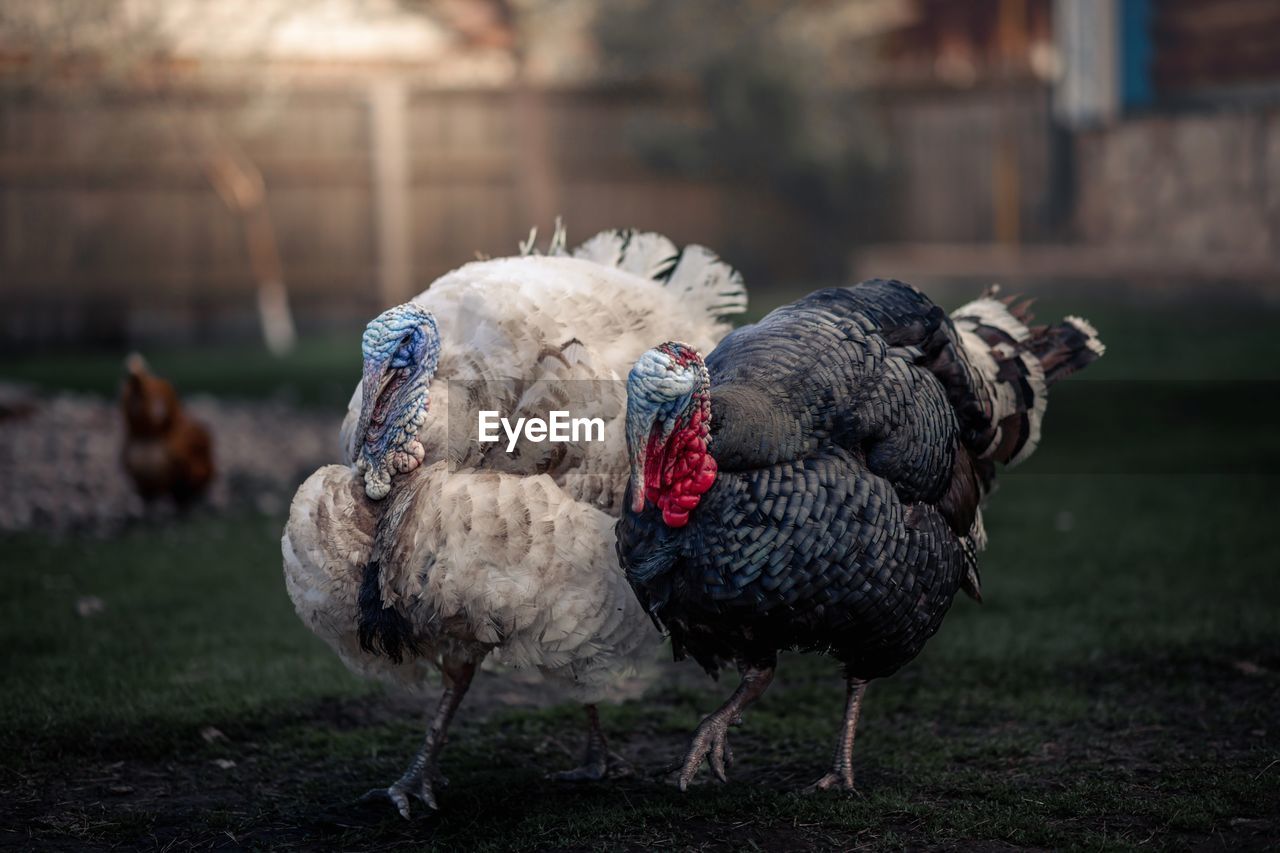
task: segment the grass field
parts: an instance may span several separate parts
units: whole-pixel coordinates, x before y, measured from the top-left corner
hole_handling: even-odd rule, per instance
[[[422,703],[356,680],[294,617],[280,578],[277,517],[196,515],[164,526],[144,524],[110,540],[22,535],[2,540],[0,743],[5,848],[146,848],[509,849],[1032,847],[1090,849],[1262,848],[1280,843],[1280,543],[1272,515],[1280,479],[1277,313],[1246,307],[1204,309],[1071,304],[1070,310],[1093,316],[1110,348],[1107,358],[1054,398],[1041,454],[1004,480],[987,516],[992,545],[983,562],[985,605],[962,599],[918,661],[868,691],[855,757],[859,796],[798,794],[826,769],[844,695],[833,663],[815,657],[784,656],[775,685],[732,736],[738,761],[728,786],[708,782],[681,796],[663,777],[698,720],[728,693],[686,665],[672,666],[643,698],[601,710],[615,747],[636,763],[636,777],[595,786],[564,786],[543,781],[543,772],[567,766],[580,741],[580,712],[570,704],[530,708],[495,675],[485,674],[461,715],[442,763],[453,784],[442,794],[442,813],[405,822],[389,810],[353,804],[360,792],[395,779],[419,741]],[[269,368],[254,354],[215,360],[209,352],[159,354],[152,359],[190,390],[250,396],[283,393],[308,404],[342,404],[357,368],[316,342],[291,362]],[[3,377],[106,392],[116,380],[114,355],[16,363]],[[104,612],[82,619],[73,604],[90,593],[107,602]]]

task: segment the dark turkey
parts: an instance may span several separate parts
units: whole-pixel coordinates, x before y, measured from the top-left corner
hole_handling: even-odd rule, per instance
[[[1038,442],[1048,386],[1101,356],[1104,348],[1089,323],[1073,317],[1053,326],[1029,327],[1027,308],[985,296],[948,316],[922,293],[899,281],[871,280],[851,288],[820,290],[728,335],[705,360],[687,344],[666,343],[644,354],[629,375],[627,432],[632,469],[627,509],[617,525],[619,557],[640,600],[671,635],[677,658],[690,654],[711,673],[728,660],[738,665],[743,680],[731,699],[699,725],[679,779],[683,790],[706,758],[720,780],[731,757],[724,732],[771,682],[779,649],[826,652],[843,662],[848,681],[848,707],[832,770],[815,786],[852,788],[851,752],[860,700],[867,680],[891,674],[915,657],[935,633],[959,588],[980,599],[977,555],[986,542],[979,508],[999,464],[1014,464],[1028,457]]]

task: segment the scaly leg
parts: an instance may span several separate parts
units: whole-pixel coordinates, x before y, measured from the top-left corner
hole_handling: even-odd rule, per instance
[[[439,771],[437,759],[446,739],[448,727],[467,691],[477,668],[476,662],[444,659],[442,663],[443,689],[436,712],[425,736],[423,746],[400,779],[387,788],[370,790],[361,800],[388,798],[406,820],[410,817],[409,796],[415,796],[431,809],[438,809],[435,796],[435,786],[444,787],[449,783]]]
[[[607,742],[599,721],[598,708],[593,704],[585,704],[584,708],[588,723],[587,740],[583,763],[577,768],[552,774],[552,778],[558,781],[595,781],[629,775],[632,771],[627,762],[617,755],[609,751]]]
[[[726,767],[733,763],[733,756],[727,740],[727,727],[740,724],[742,711],[766,691],[774,676],[775,664],[771,663],[764,667],[747,666],[742,669],[741,682],[729,700],[716,711],[704,718],[695,733],[678,778],[678,784],[681,791],[687,790],[688,785],[696,775],[704,759],[708,761],[715,776],[722,782],[727,782]]]
[[[847,681],[847,693],[846,712],[840,736],[838,740],[834,758],[833,769],[806,790],[811,791],[837,789],[850,791],[855,789],[852,761],[852,755],[861,702],[867,684],[865,680],[849,677]]]

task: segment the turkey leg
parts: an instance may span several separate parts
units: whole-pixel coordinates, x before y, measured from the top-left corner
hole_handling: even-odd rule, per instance
[[[588,724],[586,747],[582,764],[577,768],[552,774],[552,778],[558,781],[598,781],[608,778],[630,775],[632,769],[621,757],[609,751],[607,742],[600,724],[597,705],[587,703],[584,707]]]
[[[473,679],[477,666],[476,662],[445,659],[442,663],[443,689],[436,711],[425,736],[423,746],[400,779],[387,788],[370,790],[361,800],[388,798],[406,820],[410,817],[409,795],[415,796],[432,810],[438,809],[434,788],[447,786],[448,782],[439,770],[437,760],[447,736],[447,730]]]
[[[726,767],[733,763],[733,756],[727,740],[727,730],[730,725],[740,724],[742,711],[763,694],[773,679],[776,664],[772,663],[761,667],[747,666],[742,669],[740,684],[728,701],[716,711],[704,718],[695,733],[678,778],[678,786],[684,792],[699,770],[704,759],[709,763],[714,774],[721,782],[727,782]]]
[[[806,790],[811,791],[836,789],[841,790],[854,790],[854,779],[852,763],[852,755],[861,702],[867,684],[865,680],[849,677],[847,681],[847,696],[845,717],[835,751],[833,769]]]

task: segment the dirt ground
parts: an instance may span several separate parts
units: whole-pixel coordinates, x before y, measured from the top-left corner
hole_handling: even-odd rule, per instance
[[[1098,705],[1157,712],[1148,724],[1117,725],[1110,712],[1050,731],[1033,719],[968,722],[923,717],[905,707],[883,714],[871,690],[856,760],[861,791],[855,795],[797,793],[825,769],[826,743],[778,743],[767,732],[786,722],[786,706],[823,690],[836,717],[840,687],[827,667],[792,658],[799,685],[783,673],[762,706],[763,727],[751,716],[733,739],[739,760],[726,787],[706,779],[682,796],[671,785],[669,771],[687,744],[688,730],[720,693],[690,666],[665,666],[660,690],[604,713],[613,747],[632,763],[633,775],[586,785],[543,781],[542,773],[572,765],[580,745],[580,719],[571,706],[539,711],[550,697],[542,686],[498,673],[478,678],[443,761],[454,782],[441,796],[441,814],[429,814],[418,802],[413,820],[403,821],[385,802],[357,802],[364,789],[392,781],[418,744],[414,723],[431,697],[384,695],[324,700],[227,731],[205,731],[186,753],[130,757],[107,740],[83,759],[32,773],[6,774],[7,827],[0,840],[5,849],[405,849],[424,847],[502,850],[513,836],[538,849],[647,849],[665,844],[704,850],[909,848],[980,849],[1074,846],[1266,850],[1280,837],[1280,755],[1250,774],[1271,782],[1250,797],[1233,771],[1257,767],[1267,754],[1276,755],[1278,717],[1257,729],[1236,711],[1273,703],[1280,678],[1280,656],[1255,658],[1103,662],[1060,675],[1070,691],[1097,692]],[[530,833],[530,824],[557,824],[584,807],[592,811],[638,811],[637,822],[580,844]],[[912,768],[912,755],[892,754],[883,742],[884,729],[921,730],[910,742],[960,745],[950,764]],[[1192,804],[1199,798],[1222,800],[1245,810],[1204,830]],[[964,814],[986,807],[1010,836],[968,837]],[[1157,685],[1159,670],[1178,667],[1201,688],[1183,699]],[[839,803],[844,820],[814,819],[813,809]],[[1035,812],[1043,840],[1007,810]],[[924,689],[920,675],[903,678],[909,690]],[[1196,768],[1181,778],[1170,767]]]

